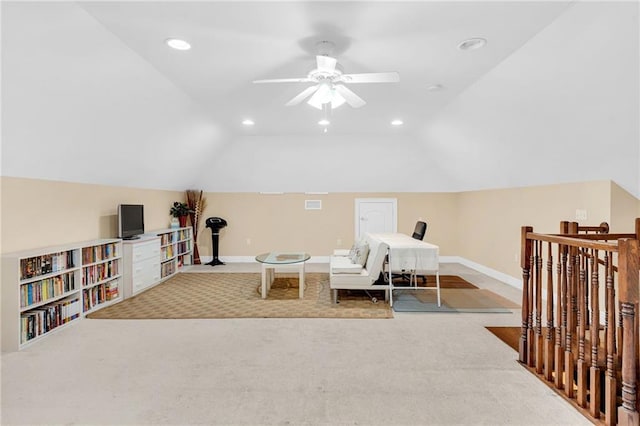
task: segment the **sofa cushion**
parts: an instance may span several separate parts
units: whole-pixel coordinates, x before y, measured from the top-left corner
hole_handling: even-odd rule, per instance
[[[330,262],[331,274],[360,274],[363,269],[361,265],[352,263],[348,257],[342,256],[332,256]]]

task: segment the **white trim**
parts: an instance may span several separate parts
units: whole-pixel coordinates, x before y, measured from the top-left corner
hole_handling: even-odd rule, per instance
[[[516,278],[501,272],[477,263],[460,256],[439,256],[439,263],[458,263],[468,267],[507,284],[518,289],[522,290],[522,284],[521,279]],[[255,262],[255,256],[221,256],[220,260],[226,263],[251,263]],[[312,256],[310,260],[306,263],[330,263],[330,256]],[[203,264],[211,261],[212,257],[210,256],[201,256],[201,261]]]
[[[252,263],[256,262],[255,256],[220,256],[219,259],[226,263]],[[330,259],[330,256],[312,256],[306,263],[329,263]],[[212,260],[212,256],[201,256],[200,258],[202,264],[206,264]]]
[[[468,267],[516,288],[522,290],[522,280],[501,272],[459,256],[441,256],[438,260],[442,263],[458,263]]]

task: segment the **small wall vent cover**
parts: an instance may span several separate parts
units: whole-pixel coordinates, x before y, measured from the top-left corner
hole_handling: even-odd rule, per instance
[[[305,209],[308,210],[321,210],[322,208],[322,201],[320,200],[305,200]]]

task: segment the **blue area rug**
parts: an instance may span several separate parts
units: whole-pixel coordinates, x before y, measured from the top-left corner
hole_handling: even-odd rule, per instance
[[[513,309],[520,309],[519,305],[486,289],[441,289],[441,307],[437,306],[437,296],[435,290],[394,290],[394,295],[393,310],[396,312],[429,312],[452,313],[513,313]]]

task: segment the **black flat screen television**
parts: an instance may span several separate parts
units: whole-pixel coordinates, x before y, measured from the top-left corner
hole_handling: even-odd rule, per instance
[[[144,234],[144,205],[124,204],[120,204],[118,207],[118,237],[124,239],[139,239],[141,234]]]

